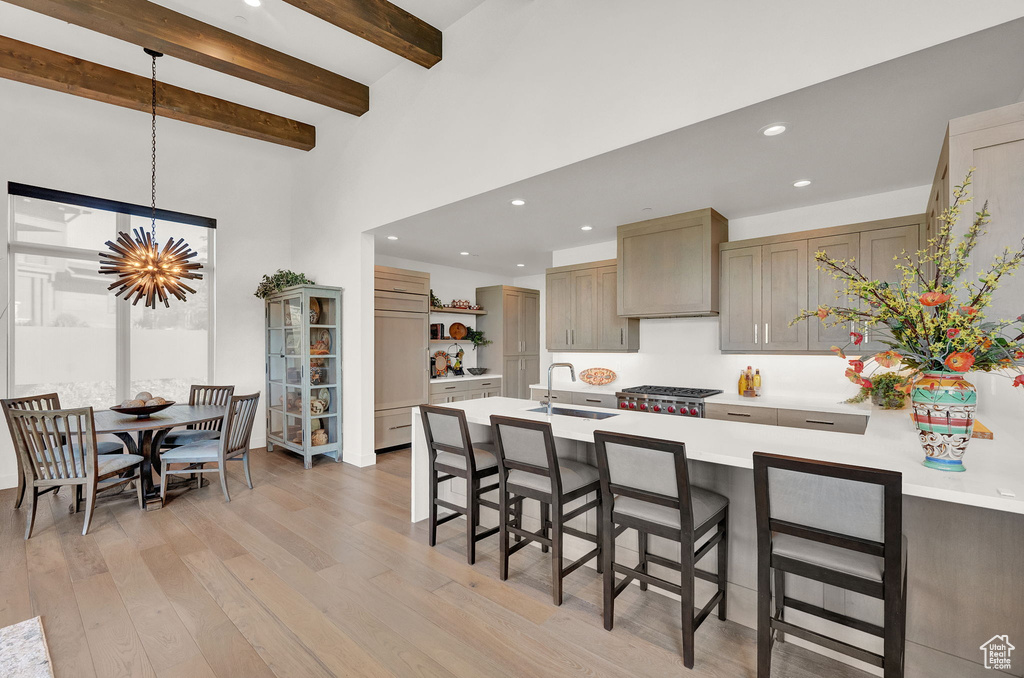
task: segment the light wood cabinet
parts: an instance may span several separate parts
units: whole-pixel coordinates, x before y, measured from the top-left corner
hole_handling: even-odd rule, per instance
[[[548,269],[546,303],[546,329],[547,347],[549,351],[563,351],[636,352],[639,348],[639,319],[619,317],[617,303],[618,281],[616,260],[608,260]]]
[[[778,412],[775,408],[720,404],[716,403],[705,403],[705,417],[711,419],[770,425],[778,425]]]
[[[872,337],[863,324],[827,327],[815,318],[789,325],[804,310],[827,306],[857,304],[856,300],[836,299],[836,292],[843,288],[827,271],[818,271],[814,253],[824,251],[834,258],[855,260],[860,271],[870,278],[892,282],[900,279],[893,258],[905,252],[914,253],[918,250],[925,218],[923,214],[721,244],[721,286],[720,347],[723,352],[825,353],[833,346],[846,346],[852,329],[865,333],[865,342],[858,348],[865,353],[874,353],[887,348]],[[848,352],[855,356],[858,349],[850,346]]]
[[[708,208],[691,212],[620,226],[617,235],[618,298],[618,315],[629,317],[660,317],[717,315],[719,311],[719,244],[728,240],[728,221],[714,210]]]
[[[705,416],[710,419],[777,426],[858,434],[864,434],[869,419],[868,415],[837,413],[746,405],[728,404],[708,402],[705,406]]]
[[[950,202],[956,185],[961,184],[969,169],[975,168],[970,192],[974,201],[962,206],[961,219],[955,233],[962,234],[986,200],[992,220],[986,236],[980,239],[972,257],[971,271],[976,273],[986,268],[1004,248],[1019,249],[1024,225],[1024,101],[988,111],[951,120],[945,136],[928,206],[929,225],[933,233],[938,230],[938,216]],[[984,311],[988,320],[1016,318],[1024,312],[1024,271],[1019,270],[1015,275],[1001,279],[999,287],[992,296],[992,304]]]
[[[442,379],[430,382],[429,389],[430,395],[429,400],[430,404],[442,404],[467,400],[500,396],[502,378],[470,379],[462,379],[454,378],[449,380]]]
[[[478,317],[477,326],[492,343],[479,348],[478,365],[502,374],[501,395],[525,399],[529,397],[529,385],[539,380],[540,322],[540,291],[532,289],[504,286],[477,287],[476,300],[489,312]]]

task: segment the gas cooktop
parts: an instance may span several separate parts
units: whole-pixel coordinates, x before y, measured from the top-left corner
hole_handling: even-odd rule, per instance
[[[678,387],[644,385],[636,387],[626,388],[620,392],[627,394],[638,394],[668,397],[700,399],[719,394],[723,392],[722,390]]]

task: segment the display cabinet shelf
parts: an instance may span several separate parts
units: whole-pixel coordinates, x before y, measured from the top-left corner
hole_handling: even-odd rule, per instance
[[[301,285],[285,289],[266,298],[266,330],[267,450],[281,448],[302,456],[305,469],[311,468],[314,455],[324,455],[341,462],[343,454],[342,429],[341,336],[342,289],[315,285]],[[312,353],[313,349],[330,351],[325,354]]]
[[[447,313],[458,314],[481,315],[486,315],[487,311],[484,309],[467,309],[459,308],[437,307],[431,307],[430,310],[433,313]]]

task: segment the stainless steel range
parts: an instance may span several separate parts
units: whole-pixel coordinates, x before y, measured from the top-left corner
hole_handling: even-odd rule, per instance
[[[619,408],[647,412],[704,418],[704,398],[724,392],[721,390],[672,387],[644,385],[625,389],[616,393]]]

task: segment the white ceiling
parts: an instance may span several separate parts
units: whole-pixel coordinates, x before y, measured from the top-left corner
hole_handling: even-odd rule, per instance
[[[1024,93],[1024,19],[1009,23],[770,100],[375,229],[377,253],[493,273],[520,275],[543,272],[552,251],[614,239],[616,225],[711,206],[731,219],[930,184],[948,119],[1013,103]],[[775,121],[786,121],[789,130],[778,137],[764,137],[758,130]],[[811,186],[798,190],[791,185],[798,179],[811,179]],[[528,201],[522,208],[509,205],[513,197]],[[579,229],[584,223],[594,226],[588,233]]]
[[[263,0],[262,7],[252,8],[242,0],[154,0],[159,4],[370,86],[372,111],[372,84],[399,65],[422,69],[399,56],[319,19],[281,0]],[[0,1],[0,25],[3,35],[77,57],[145,76],[149,75],[149,59],[138,46],[72,25]],[[160,80],[176,85],[313,124],[340,124],[356,119],[345,113],[170,57],[165,57],[158,62]],[[392,0],[398,5],[442,31],[483,2],[478,0]]]

